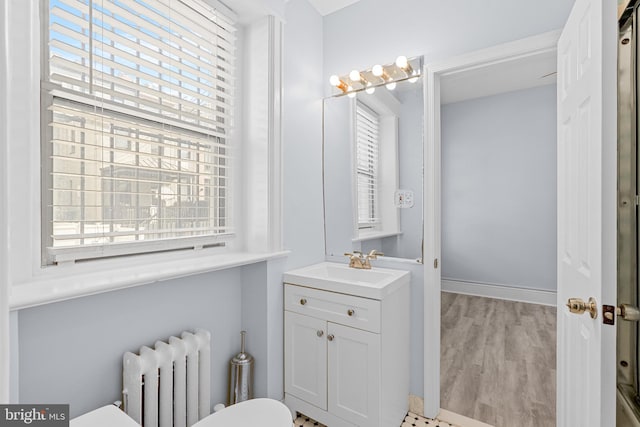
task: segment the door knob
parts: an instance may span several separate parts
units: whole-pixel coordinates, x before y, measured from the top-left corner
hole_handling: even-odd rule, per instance
[[[592,319],[597,318],[597,311],[598,313],[596,298],[590,297],[588,302],[583,301],[581,298],[569,298],[566,305],[571,313],[578,314],[582,314],[588,311]]]
[[[333,341],[335,337],[333,336],[335,335],[331,334],[327,336],[327,338],[329,341]]]
[[[320,337],[322,337],[324,335],[324,331],[320,330],[317,331],[317,336]]]

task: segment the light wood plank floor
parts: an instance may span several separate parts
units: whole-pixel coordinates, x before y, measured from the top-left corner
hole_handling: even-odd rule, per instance
[[[441,327],[441,408],[500,427],[546,427],[555,426],[556,372],[556,308],[552,307],[442,292]]]

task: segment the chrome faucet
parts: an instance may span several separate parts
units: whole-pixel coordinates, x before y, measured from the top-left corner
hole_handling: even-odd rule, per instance
[[[377,259],[377,256],[384,256],[384,254],[375,250],[371,250],[368,255],[364,255],[359,251],[353,251],[353,253],[345,253],[344,255],[349,257],[349,267],[359,269],[371,269],[371,265],[370,260]]]

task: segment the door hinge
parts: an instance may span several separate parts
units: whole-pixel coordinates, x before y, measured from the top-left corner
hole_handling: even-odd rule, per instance
[[[437,269],[438,267],[438,259],[436,259],[438,258],[434,259],[434,269]]]

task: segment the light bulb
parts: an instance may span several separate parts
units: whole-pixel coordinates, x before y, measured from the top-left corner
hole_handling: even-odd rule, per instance
[[[349,98],[353,98],[357,95],[356,94],[351,86],[348,86],[347,93],[348,91],[347,95]]]
[[[367,85],[367,89],[366,87],[365,91],[368,94],[373,94],[375,92],[375,88],[370,81]]]
[[[398,56],[395,63],[397,67],[401,68],[403,69],[407,67],[408,63],[407,57],[405,56]]]
[[[378,64],[372,67],[372,74],[377,77],[381,77],[384,73],[384,70],[382,66]]]
[[[335,75],[332,75],[329,80],[331,85],[336,87],[342,91],[343,93],[347,91],[348,88],[345,82],[342,81],[339,76]]]
[[[349,73],[349,77],[352,82],[359,82],[361,79],[361,75],[359,71],[354,69]]]
[[[407,80],[411,83],[415,83],[419,79],[419,75],[418,77],[417,75],[413,77]]]
[[[397,82],[391,82],[386,85],[387,89],[391,91],[395,89],[397,84],[395,83]]]

